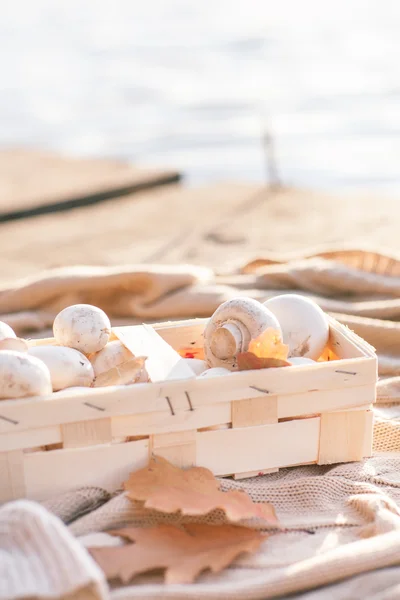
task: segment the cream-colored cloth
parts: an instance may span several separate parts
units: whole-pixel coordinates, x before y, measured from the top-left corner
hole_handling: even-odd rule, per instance
[[[302,598],[387,600],[400,597],[400,405],[400,284],[400,260],[374,252],[331,250],[280,262],[273,257],[254,260],[228,274],[215,275],[207,269],[189,267],[111,268],[79,268],[56,271],[0,291],[0,316],[24,335],[28,329],[40,330],[50,326],[55,313],[72,302],[87,302],[102,306],[113,319],[163,320],[208,315],[223,301],[239,294],[264,299],[283,291],[295,290],[315,298],[323,308],[333,314],[377,348],[381,379],[375,413],[374,457],[359,463],[328,466],[307,466],[281,470],[277,473],[243,481],[221,480],[222,489],[245,489],[255,500],[273,502],[284,530],[272,532],[257,554],[244,557],[218,575],[205,573],[192,585],[164,586],[159,575],[142,575],[132,585],[113,587],[110,591],[111,600],[156,599],[212,600],[223,597],[258,600],[292,595]],[[69,536],[75,534],[82,546],[105,542],[105,530],[126,524],[147,525],[163,521],[180,524],[185,521],[177,515],[162,516],[136,507],[122,493],[109,498],[104,491],[89,488],[46,501],[45,507],[65,521]],[[217,511],[202,519],[211,523],[223,523],[223,515]],[[31,560],[38,560],[32,551]]]
[[[111,599],[134,599],[149,600],[154,598],[215,599],[222,597],[259,600],[295,594],[298,598],[308,597],[307,591],[315,589],[326,599],[365,599],[396,598],[400,585],[400,453],[388,455],[376,453],[373,458],[357,463],[319,467],[315,465],[281,470],[277,473],[243,481],[221,480],[222,489],[242,489],[249,493],[255,501],[268,501],[274,503],[283,531],[269,531],[270,536],[255,555],[242,557],[220,574],[204,573],[194,585],[164,586],[159,575],[143,575],[127,586],[117,586],[111,590]],[[104,531],[126,525],[147,526],[162,522],[173,523],[179,526],[187,522],[200,521],[212,524],[224,523],[223,513],[216,511],[202,518],[184,518],[178,515],[163,515],[141,508],[134,504],[123,493],[112,498],[94,511],[70,523],[69,529],[86,547],[116,543]],[[261,522],[252,525],[261,528]],[[59,498],[60,508],[64,499]]]
[[[31,598],[55,599],[73,597],[90,600],[107,600],[108,590],[103,574],[82,546],[68,531],[61,521],[38,504],[22,500],[4,505],[0,510],[0,600],[7,600]]]

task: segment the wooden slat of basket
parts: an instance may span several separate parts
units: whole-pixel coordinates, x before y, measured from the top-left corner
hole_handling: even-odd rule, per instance
[[[375,402],[376,390],[374,384],[369,383],[366,385],[357,386],[349,388],[326,390],[318,390],[294,394],[280,395],[278,398],[278,419],[293,417],[302,416],[309,414],[317,414],[361,406]]]
[[[24,453],[20,450],[14,450],[12,451],[0,453],[0,503],[27,496],[26,495],[26,491],[24,467]]]
[[[0,435],[0,452],[22,449],[29,449],[35,447],[54,444],[62,442],[61,431],[60,426],[56,425],[52,426],[8,433]]]
[[[359,411],[349,411],[330,413],[321,415],[321,423],[320,444],[318,460],[318,464],[329,464],[353,461],[358,461],[372,454],[372,428],[373,413],[369,410],[361,410]]]
[[[316,462],[318,458],[320,423],[320,417],[296,420],[281,423],[243,428],[201,432],[197,436],[197,463],[213,471],[215,475],[228,475],[236,473],[245,473],[262,470],[266,468],[277,468],[291,465]],[[287,439],[287,444],[281,441]]]
[[[211,405],[201,406],[192,411],[189,409],[176,411],[173,416],[168,406],[162,411],[127,415],[111,418],[111,433],[112,439],[131,436],[143,436],[196,429],[227,424],[231,422],[232,405],[237,403],[224,402]],[[277,405],[279,418],[291,418],[321,413],[351,411],[370,408],[374,400],[375,391],[372,385],[343,390],[324,391],[306,394],[278,397]],[[35,447],[60,443],[65,440],[66,426],[54,425],[27,430],[5,433],[0,436],[0,452],[21,449],[29,449]],[[84,421],[69,424],[76,433],[77,426],[80,433],[79,438],[82,446],[95,443],[105,443],[108,439],[108,424],[105,431],[95,434],[92,424],[102,423],[103,419],[95,419],[91,421]],[[259,400],[263,402],[267,399],[263,396]],[[63,436],[60,430],[63,426]]]
[[[203,334],[204,328],[209,319],[193,319],[191,320],[172,322],[153,324],[152,326],[165,341],[176,350],[187,347],[198,348],[203,348]]]
[[[59,494],[83,486],[99,486],[109,491],[114,491],[119,488],[130,472],[144,467],[148,464],[149,452],[149,440],[140,440],[119,444],[110,444],[71,449],[54,450],[50,452],[37,452],[24,455],[26,495],[31,499],[40,501],[54,494],[55,489]]]
[[[226,377],[198,380],[192,379],[122,387],[91,390],[89,395],[84,392],[80,395],[66,393],[57,398],[50,398],[30,400],[9,400],[0,403],[0,433],[4,433],[84,420],[91,420],[104,416],[110,417],[119,415],[163,411],[168,397],[175,411],[187,409],[188,404],[187,393],[194,408],[215,403],[247,399],[250,394],[254,397],[264,396],[264,389],[272,395],[300,394],[307,393],[311,390],[341,390],[370,384],[374,387],[376,380],[375,370],[376,360],[371,358],[327,362],[293,369],[289,378],[283,369],[274,369],[238,372]]]
[[[269,396],[258,398],[251,398],[231,403],[232,407],[232,428],[243,427],[252,427],[256,425],[261,425],[274,423],[278,422],[278,396]],[[234,479],[241,479],[254,476],[260,473],[260,470],[234,474]],[[262,470],[263,474],[277,471],[277,468],[268,468]]]
[[[277,396],[263,396],[265,397],[254,398],[250,398],[234,402],[231,403],[232,409],[232,427],[250,427],[254,425],[261,425],[278,422]]]
[[[375,349],[363,339],[348,328],[329,316],[328,318],[330,326],[330,337],[329,341],[332,348],[335,353],[341,359],[350,358],[360,356],[367,356],[376,359]]]
[[[159,434],[197,429],[228,423],[231,421],[231,402],[226,402],[205,406],[200,406],[192,411],[188,406],[186,410],[177,411],[173,416],[168,406],[167,410],[149,413],[137,414],[112,418],[112,431],[113,437],[133,436]]]
[[[208,319],[190,319],[192,320],[176,321],[152,324],[152,328],[171,346],[176,350],[183,347],[203,348],[203,331]],[[27,340],[29,346],[50,345],[57,345],[57,341],[53,338],[45,338],[31,339]],[[122,326],[113,329],[111,334],[110,341],[119,339],[113,330],[117,328],[122,335],[129,330],[132,326]]]
[[[191,467],[196,465],[196,437],[197,433],[194,429],[189,431],[165,433],[151,436],[151,453],[158,456],[161,456],[173,464],[181,468]]]
[[[63,446],[65,448],[74,448],[107,443],[112,441],[112,426],[110,418],[102,418],[89,421],[78,422],[72,423],[68,423],[61,425],[61,431]]]
[[[174,348],[166,342],[152,327],[145,325],[126,328],[114,328],[112,333],[136,356],[147,356],[146,369],[151,382],[171,380],[195,379],[195,374]],[[158,434],[151,428],[149,443],[149,452],[162,456],[177,466],[184,467],[193,466],[196,462],[196,443],[195,430],[176,431]],[[169,408],[171,417],[176,417],[176,411],[167,392],[165,398]],[[186,410],[192,408],[189,395]]]
[[[151,326],[145,325],[122,328],[114,328],[113,332],[118,339],[137,357],[142,356],[147,358],[145,366],[151,382],[171,380],[179,380],[191,378],[195,378],[195,374],[185,361],[181,357]]]
[[[318,453],[320,418],[313,418],[248,428],[228,429],[196,433],[196,464],[209,468],[217,475],[228,475],[234,473],[237,467],[243,472],[255,471],[265,467],[265,457],[268,457],[270,467],[274,468],[282,466],[316,462]],[[117,489],[133,470],[141,468],[147,464],[149,456],[149,440],[141,440],[119,444],[108,444],[76,449],[55,450],[50,452],[39,452],[23,455],[24,459],[26,494],[30,499],[41,500],[56,492],[61,493],[75,487],[86,485],[98,485],[110,491]],[[290,440],[290,444],[281,445],[281,439]],[[171,448],[177,448],[176,438]]]

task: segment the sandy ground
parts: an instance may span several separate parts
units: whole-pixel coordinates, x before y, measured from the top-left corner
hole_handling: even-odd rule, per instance
[[[258,185],[231,182],[192,189],[179,184],[172,184],[97,204],[64,212],[38,216],[0,224],[0,279],[2,283],[36,273],[44,269],[72,264],[175,263],[179,262],[201,264],[224,270],[249,258],[268,252],[284,253],[327,245],[375,246],[391,251],[400,250],[400,237],[397,232],[400,224],[400,205],[397,198],[331,196],[311,191],[288,189],[274,191]],[[22,187],[27,193],[26,182],[22,181]],[[64,177],[59,185],[66,185]]]

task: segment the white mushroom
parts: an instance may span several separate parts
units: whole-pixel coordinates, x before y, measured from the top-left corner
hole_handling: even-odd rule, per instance
[[[265,302],[264,306],[268,308],[276,317],[281,325],[283,336],[283,342],[289,346],[289,357],[305,357],[317,360],[323,351],[328,341],[329,335],[329,324],[327,316],[316,303],[303,296],[296,294],[284,294],[272,298]]]
[[[100,351],[108,343],[111,332],[111,325],[108,316],[99,308],[94,306],[83,304],[78,304],[66,308],[59,313],[54,320],[53,329],[54,337],[60,345],[74,348],[86,354]]]
[[[49,395],[52,391],[51,379],[49,370],[43,362],[34,356],[10,350],[5,350],[0,353],[0,399],[11,399],[35,396]]]
[[[97,376],[102,373],[116,367],[121,364],[133,358],[133,355],[120,340],[110,341],[102,350],[89,357],[93,367],[95,376]]]
[[[9,338],[5,338],[0,340],[0,351],[7,350],[11,350],[19,352],[27,352],[29,347],[27,343],[24,339],[13,337]]]
[[[16,338],[16,335],[12,328],[7,324],[1,321],[0,322],[0,340],[11,338]]]
[[[207,370],[202,373],[198,376],[197,375],[197,379],[204,379],[217,377],[222,376],[229,375],[233,372],[228,369],[221,367],[215,367]]]
[[[291,357],[289,360],[291,366],[303,366],[309,364],[315,364],[315,361],[311,359],[304,357]]]
[[[48,368],[50,372],[53,390],[58,391],[70,387],[87,387],[91,385],[94,379],[94,375],[93,368],[89,360],[80,352],[74,349],[67,347],[44,345],[29,348],[28,354],[41,360]]]
[[[271,328],[280,333],[281,331],[279,323],[275,316],[264,305],[253,299],[244,297],[239,297],[223,303],[214,313],[208,322],[204,331],[204,351],[207,362],[210,367],[222,367],[232,370],[237,370],[236,357],[238,353],[247,351],[250,341],[256,338],[267,329]]]
[[[110,342],[101,350],[90,357],[96,379],[100,375],[118,367],[123,366],[130,362],[134,365],[132,361],[135,357],[125,345],[120,340],[116,340]],[[144,364],[143,365],[138,373],[134,378],[134,383],[145,383],[149,381],[149,377]]]
[[[193,371],[196,375],[196,376],[200,375],[205,371],[209,368],[208,367],[206,361],[204,360],[193,358],[186,358],[184,359],[183,359],[186,363]]]

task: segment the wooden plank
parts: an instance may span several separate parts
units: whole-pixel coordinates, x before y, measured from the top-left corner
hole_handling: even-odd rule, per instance
[[[332,316],[327,316],[330,324],[330,340],[329,340],[333,350],[340,359],[352,358],[362,356],[366,356],[377,359],[375,349],[363,339],[350,329],[337,321]]]
[[[274,424],[257,426],[249,428],[226,429],[222,430],[201,432],[197,433],[197,464],[210,469],[215,475],[224,476],[236,473],[243,473],[262,470],[266,468],[278,468],[290,465],[316,462],[318,458],[320,417],[297,420]],[[281,443],[285,439],[289,443]]]
[[[25,467],[26,497],[33,500],[41,501],[57,493],[62,493],[84,486],[97,486],[112,492],[120,488],[131,472],[144,467],[148,464],[149,452],[149,440],[141,440],[119,444],[111,444],[71,449],[54,450],[50,452],[40,452],[24,455]]]
[[[193,228],[199,223],[209,224],[216,214],[225,212],[226,208],[253,194],[255,190],[262,190],[261,186],[232,183],[228,184],[215,184],[198,189],[188,188],[178,185],[168,185],[118,198],[92,206],[83,207],[60,214],[47,214],[17,222],[2,223],[1,228],[2,245],[8,251],[0,257],[0,271],[3,281],[35,275],[40,271],[50,268],[74,265],[113,265],[132,264],[132,256],[137,265],[164,263],[171,265],[168,249],[191,242]],[[203,306],[196,304],[197,291],[185,306],[175,301],[175,294],[163,295],[162,314],[172,318],[191,317],[196,314],[207,316]],[[120,297],[125,309],[134,292],[140,294],[146,289],[146,267],[142,268],[144,275],[137,287],[126,290],[119,289],[117,296],[102,296],[110,301],[109,306],[102,306],[111,317],[127,313],[116,310],[115,298]],[[141,322],[159,319],[161,314],[150,298],[141,305]],[[202,205],[202,210],[197,212],[194,226],[193,207]],[[3,314],[12,311],[13,307],[2,310]],[[187,259],[182,262],[193,264],[193,259]],[[81,298],[85,292],[77,290]],[[215,265],[215,254],[211,266]],[[176,273],[183,272],[178,267]]]
[[[61,425],[61,431],[63,446],[65,448],[73,448],[107,443],[112,441],[111,422],[111,418],[102,418],[89,421],[77,422],[73,423],[69,423]]]
[[[171,346],[177,351],[183,347],[203,347],[203,332],[208,319],[190,319],[186,320],[172,321],[160,323],[155,323],[150,326]],[[48,338],[39,338],[26,340],[29,346],[48,345],[58,345],[53,336]],[[118,339],[112,330],[110,341]],[[122,326],[120,328],[124,333],[128,326]]]
[[[141,169],[120,161],[69,158],[50,153],[21,149],[22,150],[0,150],[0,187],[1,191],[0,214],[0,222],[97,203],[114,197],[165,184],[178,181],[180,177],[176,171]]]
[[[343,330],[335,325],[330,324],[329,340],[328,345],[334,353],[340,359],[345,359],[365,356],[365,352],[355,344],[353,340],[349,336],[344,334]]]
[[[360,461],[365,455],[365,451],[369,455],[368,449],[371,443],[372,421],[372,411],[348,411],[344,412],[328,413],[321,415],[321,421],[320,444],[318,460],[318,464],[330,464],[353,461]]]
[[[281,419],[285,418],[315,414],[319,414],[339,410],[354,408],[374,403],[376,399],[376,385],[371,384],[347,388],[341,388],[330,390],[313,390],[297,394],[278,395],[278,418]]]
[[[136,357],[142,356],[147,357],[145,367],[151,381],[154,382],[178,379],[179,380],[184,379],[195,378],[195,374],[182,357],[150,326],[146,325],[137,326],[122,328],[114,328],[113,331],[116,336],[132,353]]]
[[[22,449],[29,449],[35,447],[59,443],[62,441],[61,434],[61,430],[60,426],[54,425],[54,426],[7,433],[0,435],[0,452]]]
[[[333,411],[331,412],[351,412],[363,410],[368,411],[372,411],[373,409],[373,404],[366,404],[364,405],[360,405],[356,407],[351,408],[347,408]]]
[[[190,431],[176,432],[151,436],[150,451],[153,454],[164,458],[176,466],[183,468],[190,467],[196,465],[196,439],[197,433],[194,429]]]
[[[374,413],[371,406],[369,410],[365,411],[365,432],[363,448],[362,452],[363,458],[370,458],[373,454],[373,441],[374,419]]]
[[[109,417],[163,411],[168,397],[174,411],[187,410],[188,405],[187,394],[189,394],[193,408],[218,403],[246,399],[250,396],[261,397],[265,395],[281,395],[323,390],[341,390],[376,383],[375,362],[374,358],[359,358],[294,368],[289,377],[280,368],[237,372],[222,378],[176,380],[150,384],[137,384],[130,386],[91,389],[89,393],[64,392],[62,396],[40,399],[2,401],[0,407],[0,433],[96,419],[101,415]]]
[[[203,348],[204,341],[203,336],[204,328],[209,319],[191,319],[193,320],[181,321],[175,323],[153,324],[152,326],[163,339],[178,352],[181,348]]]
[[[233,402],[231,403],[232,409],[232,427],[250,427],[254,425],[262,425],[277,422],[278,418],[277,400],[277,396],[263,396],[265,397],[251,398]]]
[[[275,423],[278,421],[277,396],[268,396],[261,398],[251,398],[230,403],[232,406],[232,427],[251,427],[255,425],[261,425],[271,423]],[[248,477],[253,477],[260,474],[262,471],[251,471],[249,472],[240,472],[234,473],[234,479],[238,480]],[[276,468],[262,470],[263,474],[266,472],[275,472],[279,470]]]
[[[257,477],[269,474],[278,472],[280,470],[277,468],[272,468],[270,469],[264,469],[253,471],[242,473],[235,473],[234,475],[234,479],[236,480],[240,480],[244,479]]]
[[[197,407],[196,410],[190,410],[189,406],[184,410],[179,410],[173,415],[166,404],[166,410],[162,411],[117,417],[112,418],[112,433],[113,437],[135,436],[155,434],[197,429],[231,422],[231,402],[226,402],[213,405],[203,406]]]
[[[24,455],[20,449],[7,452],[0,452],[0,503],[5,502],[24,497],[25,493]]]

